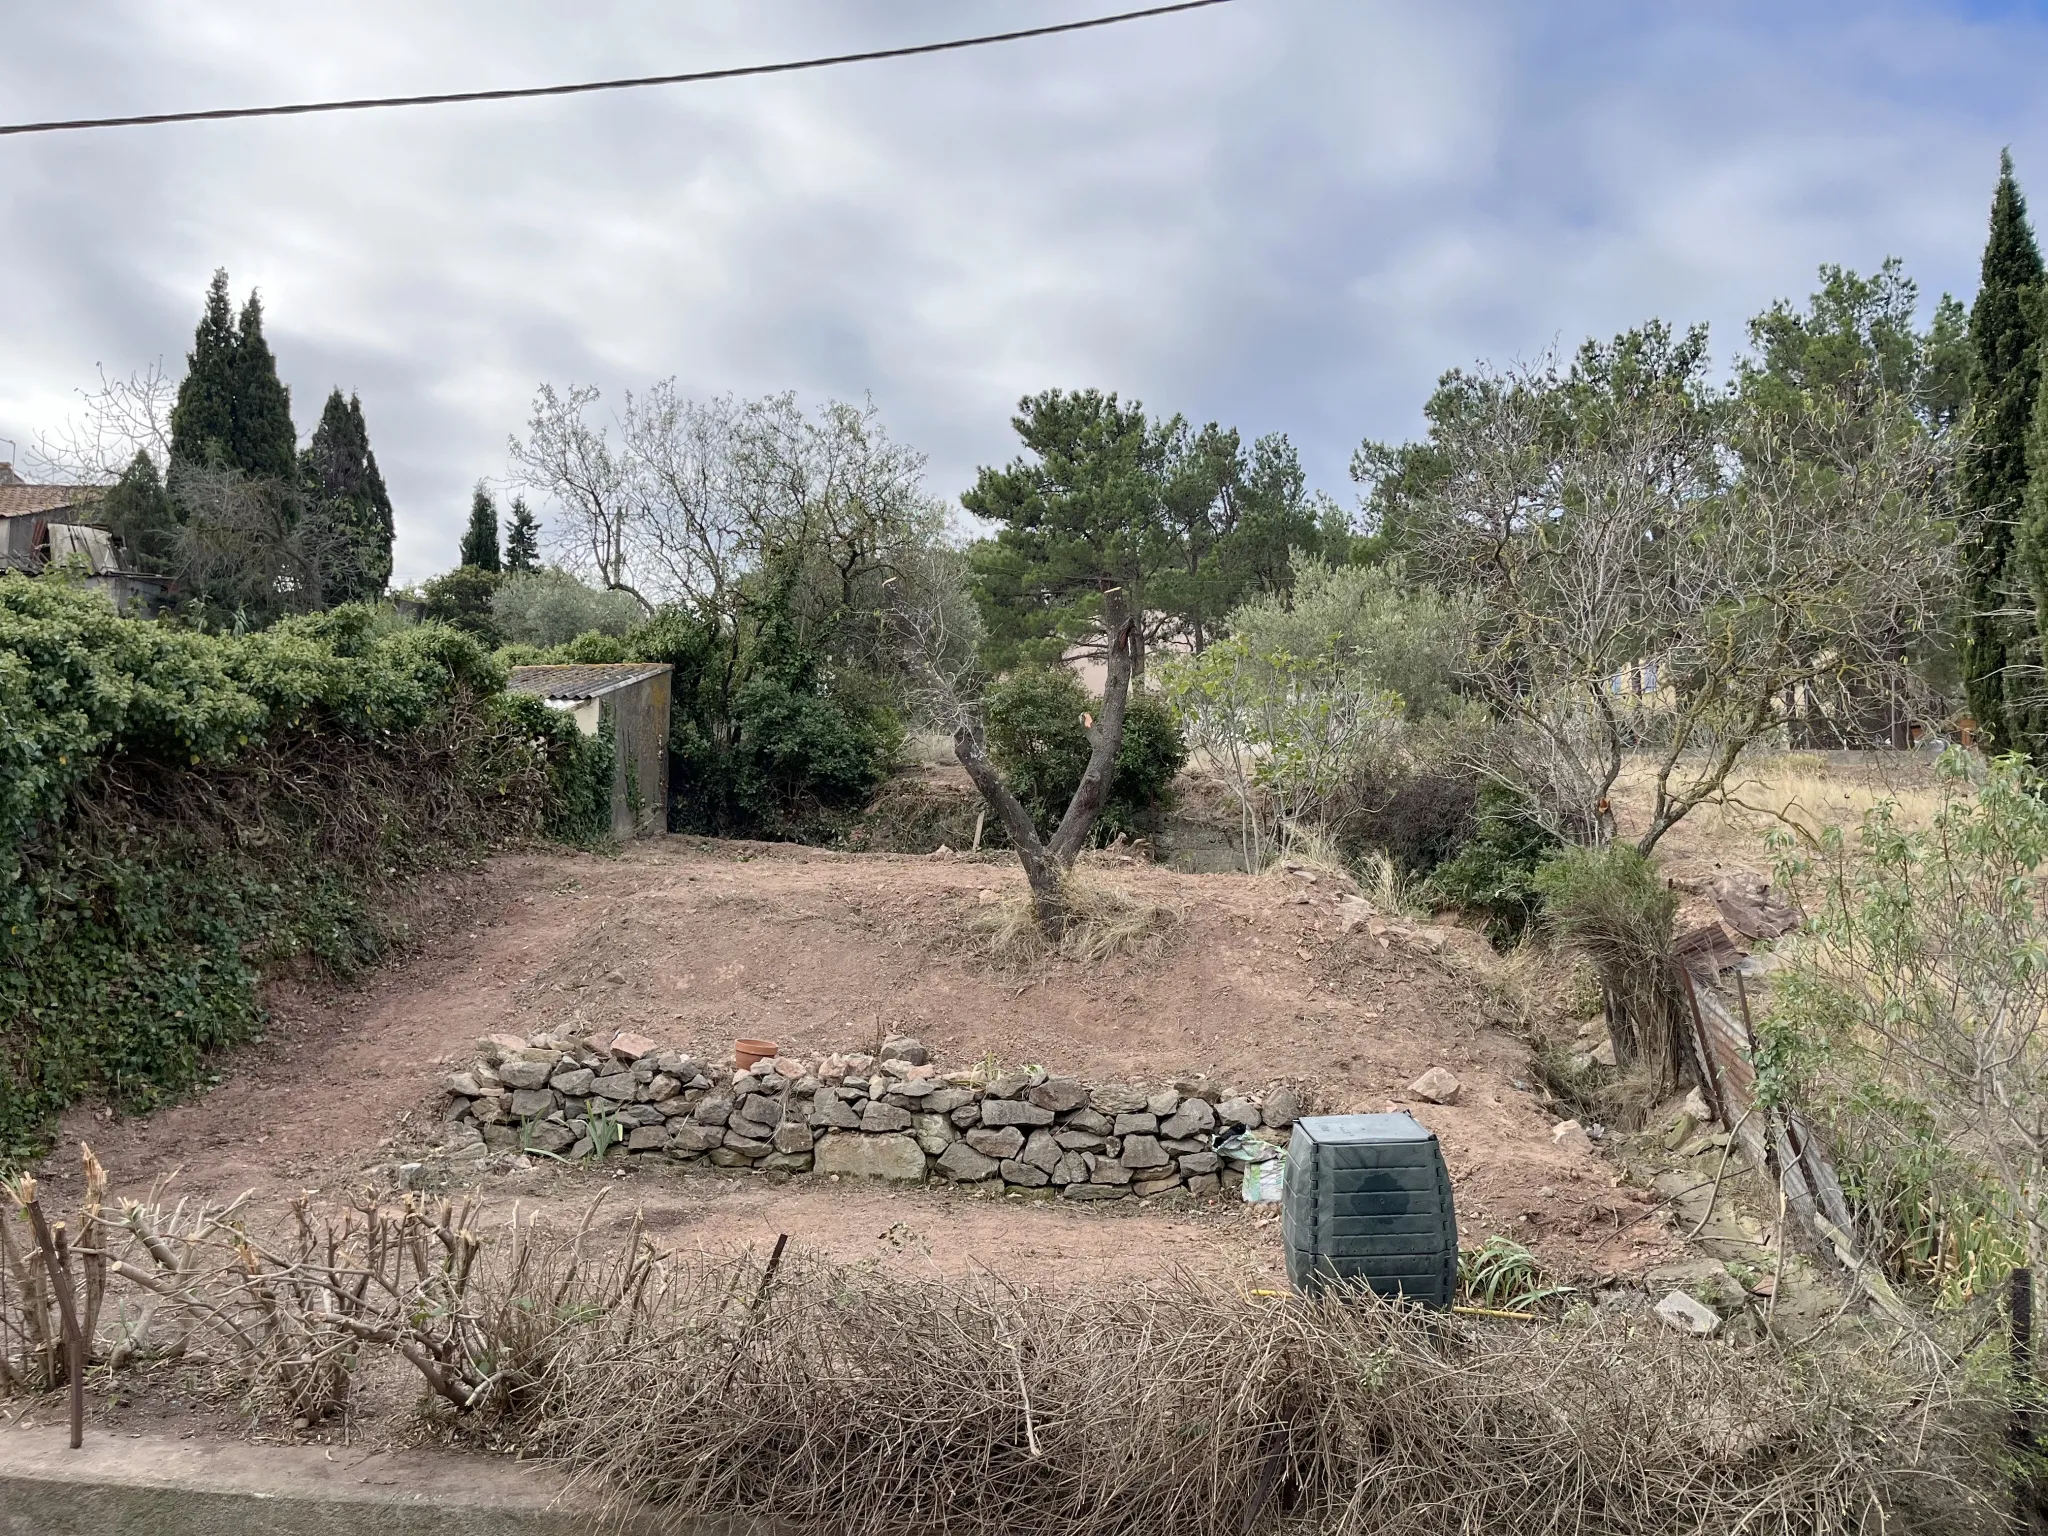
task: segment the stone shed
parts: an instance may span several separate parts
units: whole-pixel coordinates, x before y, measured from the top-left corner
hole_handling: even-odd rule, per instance
[[[668,755],[672,668],[665,663],[523,665],[511,669],[508,690],[540,697],[551,707],[570,713],[585,736],[608,731],[613,739],[615,762],[612,804],[612,832],[620,839],[659,834],[666,831],[668,788]]]

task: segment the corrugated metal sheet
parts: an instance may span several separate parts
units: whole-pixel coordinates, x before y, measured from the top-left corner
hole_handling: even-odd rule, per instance
[[[520,666],[510,669],[508,690],[549,699],[578,700],[593,698],[666,673],[671,669],[665,664],[623,663],[619,664],[568,664]]]

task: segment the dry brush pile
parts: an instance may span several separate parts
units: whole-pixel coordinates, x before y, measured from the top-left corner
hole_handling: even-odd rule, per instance
[[[93,1300],[87,1382],[161,1362],[214,1366],[262,1406],[312,1421],[342,1410],[367,1361],[397,1356],[420,1373],[430,1417],[558,1459],[601,1489],[681,1515],[749,1515],[855,1533],[1003,1532],[1011,1536],[1134,1536],[1161,1530],[1241,1533],[1290,1525],[1338,1533],[1948,1532],[2000,1528],[1990,1466],[1998,1406],[1877,1352],[1772,1359],[1613,1324],[1499,1331],[1363,1299],[1248,1297],[1176,1274],[1143,1291],[1027,1289],[991,1276],[969,1285],[919,1284],[804,1258],[664,1255],[634,1223],[622,1242],[520,1219],[488,1228],[475,1205],[375,1197],[275,1211],[109,1200],[97,1178],[74,1222],[67,1266],[49,1267],[28,1214],[43,1215],[32,1181],[11,1184],[0,1250],[0,1383],[25,1394],[53,1390],[65,1375],[53,1281],[59,1267]]]

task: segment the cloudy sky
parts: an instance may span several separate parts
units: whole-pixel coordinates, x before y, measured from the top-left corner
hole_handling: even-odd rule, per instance
[[[672,374],[687,391],[874,397],[895,434],[929,454],[932,489],[950,497],[1013,447],[1007,419],[1019,394],[1053,385],[1111,387],[1161,409],[1294,436],[1317,485],[1350,501],[1346,464],[1359,438],[1410,435],[1431,382],[1448,365],[1531,354],[1656,316],[1711,322],[1724,356],[1758,307],[1809,291],[1817,264],[1903,258],[1926,292],[1970,294],[2000,145],[2048,203],[2048,19],[2036,5],[1550,5],[1240,0],[1205,12],[986,50],[765,79],[512,104],[0,139],[0,456],[61,424],[96,371],[181,365],[210,271],[257,289],[303,432],[331,385],[359,392],[399,515],[398,580],[450,566],[472,481],[506,475],[506,447],[539,381],[595,383],[610,397]],[[523,84],[713,67],[909,43],[1115,11],[1119,0],[352,0],[98,0],[87,6],[0,0],[0,118],[20,120]]]

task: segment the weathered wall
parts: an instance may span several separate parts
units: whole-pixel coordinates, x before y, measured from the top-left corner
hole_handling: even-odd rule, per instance
[[[596,1155],[598,1135],[616,1133],[619,1154],[795,1174],[818,1173],[919,1181],[928,1177],[1053,1190],[1074,1201],[1099,1201],[1185,1190],[1213,1196],[1240,1162],[1277,1156],[1287,1128],[1305,1110],[1298,1093],[1282,1086],[1254,1096],[1191,1080],[1162,1086],[1090,1085],[1035,1068],[987,1075],[980,1069],[943,1074],[914,1039],[889,1042],[880,1057],[835,1054],[813,1064],[780,1057],[744,1072],[705,1062],[638,1035],[584,1038],[490,1036],[474,1066],[447,1079],[449,1121],[473,1128],[483,1146],[522,1149],[578,1160]]]
[[[602,703],[613,725],[616,760],[612,807],[614,836],[624,840],[666,831],[671,674],[665,672],[605,696]]]

